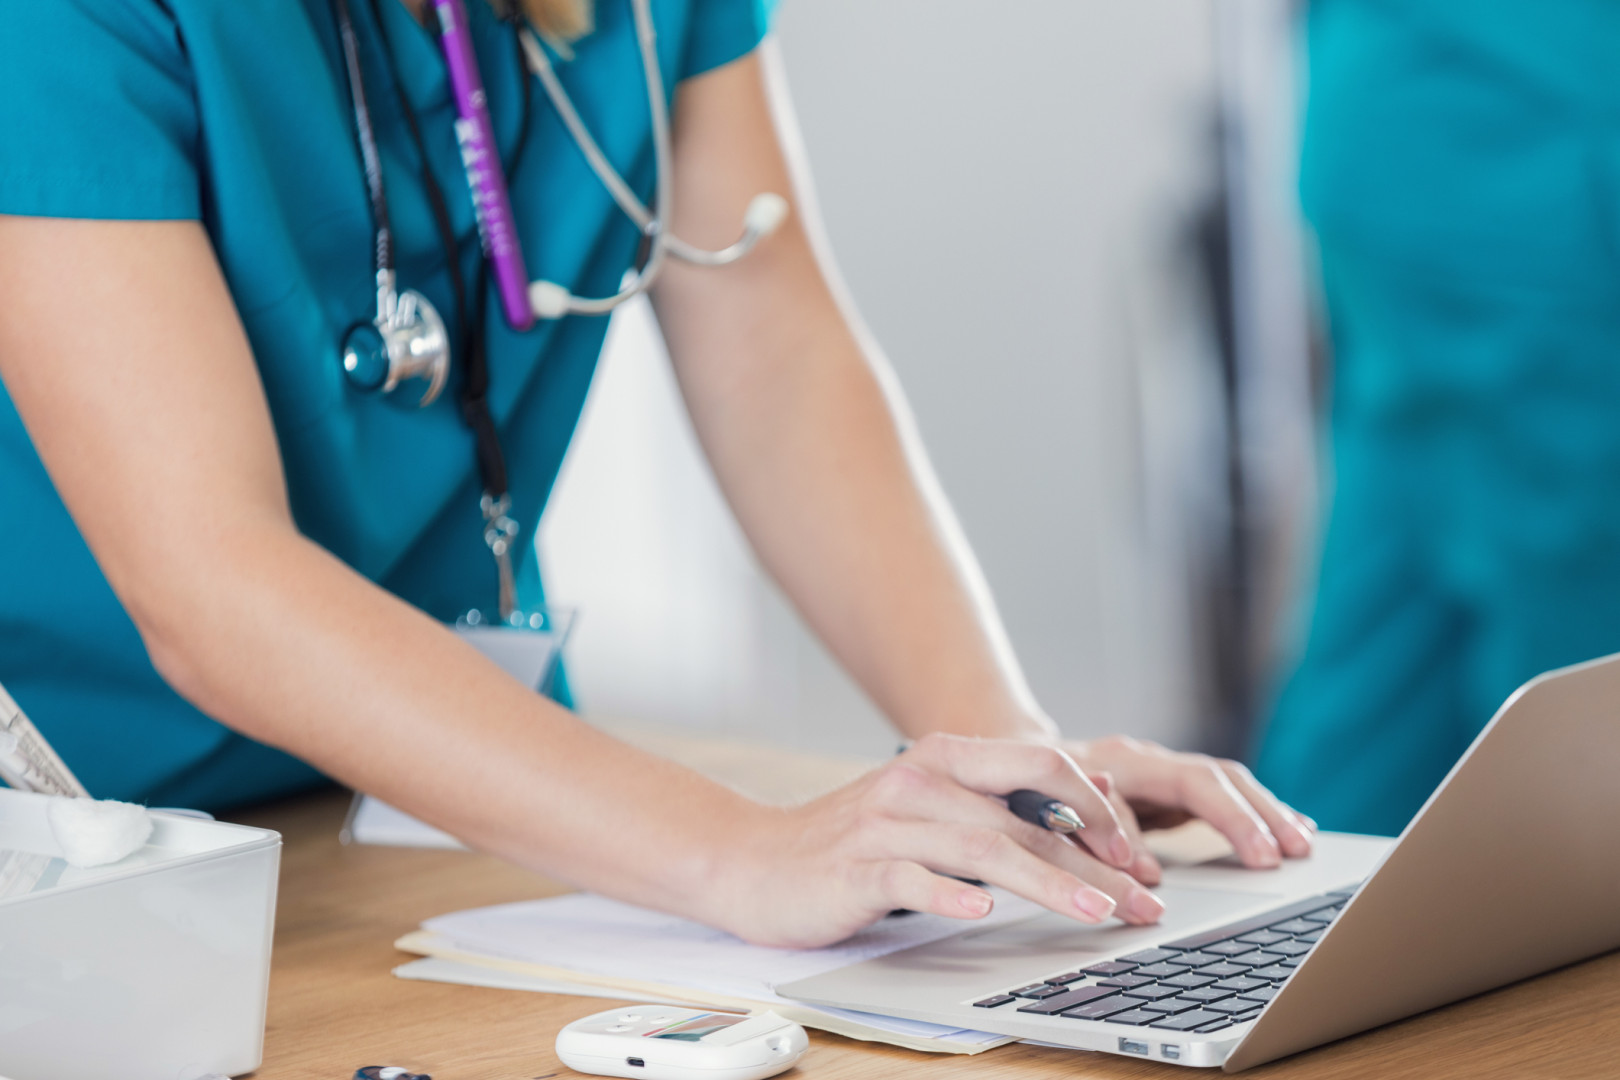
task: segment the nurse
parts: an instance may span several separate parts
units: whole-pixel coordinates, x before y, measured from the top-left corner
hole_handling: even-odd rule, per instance
[[[1280,794],[1335,829],[1394,834],[1406,824],[1512,689],[1539,672],[1620,650],[1620,61],[1620,7],[1606,0],[1527,4],[1512,0],[1316,0],[1309,7],[1310,87],[1302,176],[1304,202],[1319,239],[1334,349],[1332,416],[1333,498],[1308,638],[1265,735],[1257,771]]]
[[[791,177],[767,94],[766,13],[756,0],[657,0],[655,65],[638,53],[638,0],[538,0],[519,13],[468,0],[441,42],[425,0],[0,0],[0,503],[0,678],[97,795],[221,809],[333,778],[386,799],[490,852],[603,893],[706,921],[756,941],[804,946],[839,939],[897,906],[980,918],[991,897],[964,877],[999,884],[1080,921],[1153,922],[1163,910],[1133,812],[1209,818],[1254,867],[1308,852],[1312,827],[1234,765],[1122,739],[1064,744],[1025,686],[977,569],[931,475],[898,390],[813,244],[806,188]],[[662,262],[652,297],[699,438],[759,558],[914,748],[850,786],[796,810],[772,810],[608,737],[507,676],[446,626],[468,610],[526,609],[543,602],[532,538],[592,376],[607,320],[564,311],[567,297],[605,297]],[[514,311],[509,266],[488,270],[458,141],[458,98],[488,108],[491,148],[460,122],[468,163],[504,158],[511,217],[486,219],[491,249],[545,284]],[[675,240],[722,249],[760,192],[788,196],[788,219],[744,261],[714,269],[667,259]],[[1026,787],[1062,798],[1087,822],[1080,845],[1026,825],[986,796]],[[405,327],[427,377],[391,391],[381,340]],[[628,185],[616,202],[581,151],[592,142]],[[662,173],[656,128],[672,100],[673,150]],[[552,65],[565,97],[542,96],[528,68]],[[638,203],[670,219],[645,233],[630,220]],[[450,355],[442,393],[430,398],[441,344]],[[568,132],[566,99],[589,135]],[[514,559],[509,588],[492,555]]]

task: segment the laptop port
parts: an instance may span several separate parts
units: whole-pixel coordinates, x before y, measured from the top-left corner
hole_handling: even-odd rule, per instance
[[[645,1060],[639,1057],[626,1057],[626,1064],[635,1067],[645,1067]]]
[[[1161,1044],[1161,1053],[1164,1058],[1170,1060],[1179,1060],[1181,1057],[1181,1051],[1179,1045],[1175,1044]]]
[[[1150,1054],[1150,1046],[1146,1042],[1120,1037],[1119,1042],[1119,1051],[1123,1053],[1136,1054],[1145,1056]]]

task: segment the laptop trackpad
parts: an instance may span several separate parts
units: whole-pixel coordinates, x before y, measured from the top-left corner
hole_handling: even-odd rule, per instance
[[[1131,927],[1114,920],[1102,926],[1088,926],[1048,912],[998,930],[994,928],[959,936],[968,956],[985,948],[998,957],[1012,958],[1023,955],[1047,959],[1061,955],[1090,963],[1181,937],[1203,927],[1233,921],[1245,914],[1264,911],[1281,903],[1280,895],[1168,886],[1155,889],[1167,908],[1159,923],[1150,927]]]
[[[913,970],[937,970],[934,964],[944,960],[949,968],[965,962],[978,969],[986,963],[1015,964],[1027,959],[1032,976],[1050,973],[1064,967],[1077,968],[1183,936],[1207,926],[1217,925],[1279,905],[1281,895],[1163,886],[1155,890],[1167,906],[1161,922],[1151,927],[1129,927],[1115,920],[1101,926],[1088,926],[1052,913],[1044,913],[1010,925],[967,932],[956,937],[894,955],[886,959],[921,964]]]
[[[1164,886],[1154,890],[1167,904],[1161,923],[1148,927],[1128,927],[1115,920],[1101,926],[1088,926],[1048,912],[1015,923],[967,931],[959,935],[864,962],[778,988],[786,997],[873,1011],[902,1002],[941,1005],[992,993],[1149,947],[1278,906],[1285,897],[1280,894]]]

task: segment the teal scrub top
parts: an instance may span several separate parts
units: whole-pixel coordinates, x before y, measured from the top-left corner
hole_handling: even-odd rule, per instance
[[[351,390],[340,371],[337,346],[346,327],[375,313],[372,223],[333,14],[327,0],[0,0],[0,213],[61,218],[200,220],[209,234],[251,344],[270,407],[297,527],[364,576],[441,620],[496,606],[496,573],[483,539],[472,447],[451,387],[432,407],[416,409],[411,386],[391,397]],[[44,471],[9,396],[0,391],[0,680],[95,795],[219,809],[320,782],[310,766],[236,735],[186,704],[160,678]],[[542,601],[533,534],[578,418],[606,330],[605,317],[573,317],[514,333],[493,296],[486,312],[491,404],[509,463],[513,514],[521,524],[520,603]],[[611,294],[637,254],[638,231],[614,206],[535,84],[527,150],[511,186],[515,217],[530,272],[587,295]],[[653,180],[648,106],[628,0],[597,0],[596,26],[558,70],[597,142],[645,200]],[[449,273],[369,0],[351,0],[381,152],[401,284],[425,292],[457,333]],[[437,41],[395,0],[381,0],[400,88],[418,111],[432,170],[448,199],[462,276],[471,288],[481,259],[474,217],[453,131],[454,106]],[[667,86],[747,54],[768,30],[769,0],[652,0]],[[508,154],[518,139],[524,78],[511,33],[484,0],[466,0],[499,145]]]
[[[1315,0],[1308,11],[1309,92],[1301,177],[1304,206],[1317,235],[1333,343],[1330,509],[1307,633],[1261,744],[1256,771],[1274,790],[1331,828],[1393,834],[1405,825],[1513,688],[1541,671],[1620,650],[1620,6],[1609,0]]]

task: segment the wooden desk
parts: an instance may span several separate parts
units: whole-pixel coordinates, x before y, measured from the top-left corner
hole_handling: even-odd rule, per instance
[[[468,907],[557,894],[562,887],[487,857],[465,853],[340,846],[336,838],[348,799],[327,792],[243,815],[238,820],[280,831],[285,839],[265,1056],[258,1080],[345,1080],[362,1064],[397,1064],[430,1073],[438,1080],[512,1080],[576,1076],[558,1063],[551,1046],[561,1025],[610,1005],[609,1001],[395,980],[389,970],[409,958],[390,943],[429,917]],[[1250,1077],[1324,1080],[1462,1077],[1564,1080],[1620,1076],[1620,953],[1592,961],[1252,1071]],[[921,1054],[812,1032],[812,1049],[790,1080],[1005,1080],[1195,1076],[1172,1066],[1105,1055],[1011,1044],[973,1057]],[[823,790],[865,767],[860,763],[632,731],[629,737],[756,794],[796,800]],[[1556,899],[1549,896],[1549,916],[1556,917]]]

